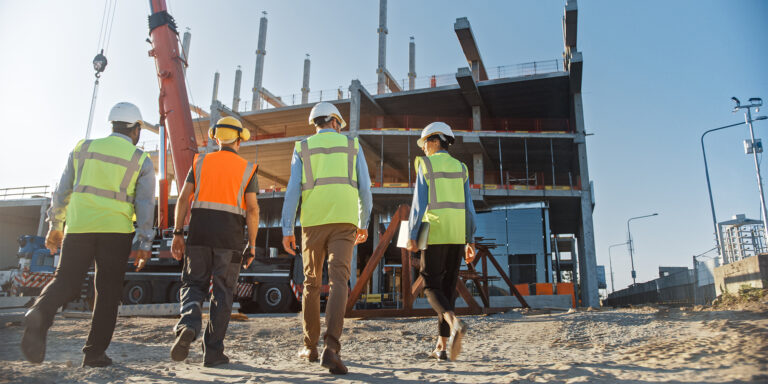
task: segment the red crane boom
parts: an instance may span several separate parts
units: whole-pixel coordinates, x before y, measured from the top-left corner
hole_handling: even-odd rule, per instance
[[[181,56],[177,28],[173,17],[168,13],[165,0],[150,0],[149,31],[152,47],[148,54],[155,58],[156,68],[160,89],[159,98],[160,130],[165,130],[166,135],[160,134],[170,143],[170,147],[177,186],[177,192],[180,192],[197,150],[192,119],[183,70],[184,60]],[[161,174],[159,186],[158,219],[158,226],[161,230],[167,227],[168,209],[167,201],[168,197],[168,186],[165,174]],[[167,148],[165,142],[161,142],[159,152],[166,153]],[[165,170],[165,164],[161,164],[160,169]],[[165,156],[159,158],[164,160]]]

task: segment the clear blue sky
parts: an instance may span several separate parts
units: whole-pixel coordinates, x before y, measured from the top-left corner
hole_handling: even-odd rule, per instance
[[[608,245],[625,241],[627,218],[657,211],[661,216],[632,222],[639,282],[655,278],[658,266],[691,266],[691,256],[714,247],[699,140],[702,131],[744,119],[731,111],[730,97],[763,97],[768,104],[768,1],[579,1],[578,47],[584,56],[583,94],[588,142],[590,174],[596,188],[595,229],[598,263],[607,265]],[[209,109],[214,71],[221,71],[220,100],[231,103],[235,67],[240,64],[244,71],[242,99],[250,100],[259,16],[266,9],[269,20],[264,86],[279,96],[300,92],[304,53],[312,54],[312,91],[347,87],[351,79],[358,78],[365,84],[376,82],[378,1],[168,1],[182,32],[188,26],[193,33],[188,74],[193,102]],[[0,111],[8,141],[0,155],[0,187],[54,184],[73,145],[85,132],[93,82],[92,59],[96,51],[103,1],[54,2],[0,0]],[[456,17],[469,17],[487,67],[559,58],[563,50],[561,23],[564,1],[421,1],[389,0],[387,68],[398,78],[406,78],[408,36],[416,36],[418,76],[451,73],[466,64],[452,28]],[[119,0],[108,53],[109,64],[102,80],[94,123],[94,137],[107,134],[106,114],[113,103],[127,99],[139,105],[147,121],[157,121],[157,86],[153,61],[147,55],[147,2]],[[743,153],[742,141],[749,136],[744,127],[711,135],[707,145],[717,212],[722,221],[739,212],[759,219],[759,201],[752,158]],[[624,249],[613,249],[617,289],[630,283],[629,259]],[[757,137],[767,137],[768,122],[756,123]]]

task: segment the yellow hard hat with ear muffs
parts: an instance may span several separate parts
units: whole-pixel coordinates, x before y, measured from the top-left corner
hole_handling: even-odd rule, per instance
[[[243,141],[248,141],[251,135],[249,130],[244,128],[239,120],[230,116],[219,119],[215,125],[209,129],[208,133],[209,139],[218,139],[224,143],[230,143],[239,138]]]

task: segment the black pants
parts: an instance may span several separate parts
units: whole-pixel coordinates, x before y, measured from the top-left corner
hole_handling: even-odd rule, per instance
[[[421,253],[420,268],[420,275],[424,278],[425,284],[424,291],[432,308],[437,312],[439,336],[450,337],[450,325],[443,318],[443,313],[455,310],[455,301],[457,294],[456,286],[458,279],[458,274],[464,252],[464,245],[458,244],[439,244],[435,245],[429,245],[427,249]]]
[[[80,233],[78,234],[68,234],[64,237],[59,264],[55,272],[54,278],[43,290],[32,308],[39,310],[44,318],[46,328],[51,327],[56,312],[58,308],[79,296],[86,274],[91,265],[95,260],[95,302],[90,331],[83,351],[87,357],[97,357],[105,352],[111,341],[122,294],[123,281],[126,270],[126,264],[130,254],[133,233]]]
[[[213,288],[210,307],[209,320],[203,336],[203,349],[205,362],[216,361],[223,355],[224,347],[224,340],[232,312],[233,293],[239,274],[242,258],[241,251],[203,246],[192,246],[188,245],[185,252],[184,263],[184,269],[182,273],[182,285],[180,293],[181,317],[174,329],[177,335],[184,328],[189,328],[195,330],[195,336],[199,335],[202,325],[202,304],[208,297],[209,288],[212,280]]]

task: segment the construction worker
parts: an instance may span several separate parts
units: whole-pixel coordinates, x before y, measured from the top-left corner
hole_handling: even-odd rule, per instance
[[[365,241],[368,235],[367,229],[372,205],[369,172],[357,138],[351,138],[338,133],[347,125],[335,105],[325,102],[321,102],[312,107],[308,122],[316,127],[316,134],[304,140],[296,142],[291,165],[291,175],[288,183],[282,213],[283,248],[289,253],[295,256],[296,243],[294,232],[296,211],[301,197],[302,205],[300,220],[302,228],[302,258],[305,281],[302,302],[303,326],[303,346],[299,351],[299,357],[312,362],[318,360],[317,346],[320,333],[320,291],[322,282],[323,264],[327,257],[330,289],[325,312],[326,331],[323,336],[325,348],[320,363],[333,374],[346,374],[347,369],[340,358],[340,342],[348,292],[348,285],[354,246]]]
[[[200,333],[202,325],[202,303],[208,296],[211,279],[213,284],[209,320],[203,336],[204,366],[210,367],[228,363],[229,359],[224,353],[224,339],[231,315],[234,289],[238,278],[241,265],[249,266],[255,255],[255,244],[259,221],[259,208],[257,200],[258,186],[256,174],[257,165],[244,159],[238,155],[241,142],[250,139],[250,131],[244,128],[238,119],[231,117],[224,117],[208,130],[209,139],[216,140],[220,148],[217,152],[196,155],[177,202],[175,213],[175,227],[172,244],[172,256],[177,260],[184,260],[180,293],[181,317],[174,329],[176,339],[171,351],[171,358],[175,361],[184,361],[188,355],[190,345]],[[185,244],[183,226],[191,205],[191,215]],[[243,252],[246,223],[248,239],[247,249]]]
[[[104,138],[80,141],[70,154],[48,211],[49,230],[46,239],[46,247],[53,253],[61,247],[61,256],[53,279],[45,288],[25,316],[26,327],[21,344],[22,352],[30,362],[39,363],[44,360],[47,332],[59,307],[78,296],[88,269],[95,260],[95,302],[90,330],[84,348],[83,366],[102,367],[110,365],[112,361],[105,353],[112,338],[123,287],[123,280],[132,247],[138,251],[135,264],[141,268],[150,255],[153,233],[155,179],[153,165],[146,154],[135,146],[140,137],[142,117],[138,108],[131,103],[120,102],[111,109],[108,118],[112,125],[112,134]],[[136,218],[135,236],[133,220],[134,213]]]
[[[433,122],[425,127],[417,143],[427,156],[415,158],[415,165],[417,176],[409,222],[410,235],[407,249],[412,252],[419,252],[417,241],[423,221],[429,223],[427,249],[421,252],[420,273],[425,282],[424,290],[430,304],[438,315],[438,327],[439,335],[436,347],[430,356],[442,361],[448,357],[455,361],[461,350],[462,339],[467,331],[465,323],[456,317],[454,311],[457,292],[456,287],[462,255],[468,264],[474,260],[475,252],[473,241],[476,221],[474,208],[470,194],[467,166],[447,153],[448,147],[454,143],[455,138],[450,127],[442,122]]]

